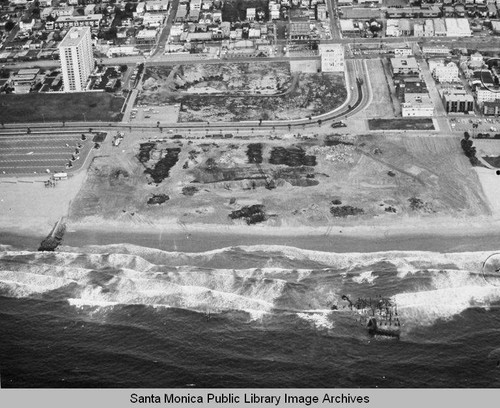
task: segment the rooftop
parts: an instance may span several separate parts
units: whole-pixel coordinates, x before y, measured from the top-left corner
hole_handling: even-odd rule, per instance
[[[90,27],[72,27],[61,42],[59,46],[60,48],[62,47],[66,47],[77,46],[82,40],[83,36],[88,32],[90,37],[90,31],[91,31]]]

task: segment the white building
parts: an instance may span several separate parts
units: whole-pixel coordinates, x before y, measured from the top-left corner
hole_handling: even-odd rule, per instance
[[[156,28],[160,26],[163,22],[165,18],[165,15],[157,13],[150,13],[148,12],[144,14],[143,19],[143,25],[150,28]]]
[[[424,28],[424,35],[425,37],[429,37],[434,36],[434,24],[432,20],[430,19],[426,20],[425,19]]]
[[[434,19],[434,35],[437,36],[447,36],[447,32],[444,20],[442,19]]]
[[[500,90],[497,90],[497,92],[494,92],[487,89],[482,88],[478,89],[477,88],[477,93],[476,97],[477,101],[478,104],[482,104],[485,102],[493,102],[500,99]]]
[[[470,68],[481,68],[484,64],[484,59],[482,55],[478,51],[470,56],[469,64],[468,64]]]
[[[424,28],[423,24],[414,23],[414,36],[417,37],[424,37]],[[389,19],[388,21],[390,21]]]
[[[459,37],[472,36],[472,34],[468,20],[469,19],[463,18],[446,18],[445,23],[448,37]]]
[[[321,59],[321,68],[322,72],[342,72],[345,70],[344,61],[344,47],[340,44],[319,44],[318,46]]]
[[[94,68],[94,60],[91,37],[91,31],[90,27],[72,27],[61,42],[59,46],[60,59],[63,77],[64,89],[65,92],[74,92],[85,91],[87,82],[90,75]]]
[[[403,47],[405,48],[396,48],[394,49],[394,53],[396,57],[404,57],[413,55],[412,49],[408,47]]]
[[[443,83],[460,82],[458,66],[454,62],[450,62],[447,64],[443,64],[436,66],[433,72],[434,77],[438,82]]]
[[[398,37],[400,32],[399,31],[399,24],[398,20],[389,19],[388,21],[387,19],[386,36],[389,37]]]
[[[405,95],[405,101],[402,105],[402,117],[432,117],[434,112],[434,106],[432,100],[428,94],[419,94],[417,95]]]

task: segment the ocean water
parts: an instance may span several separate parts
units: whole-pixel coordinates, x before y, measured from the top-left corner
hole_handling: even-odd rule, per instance
[[[483,264],[491,252],[467,252],[391,251],[364,253],[314,251],[287,246],[265,245],[235,246],[195,253],[163,250],[130,244],[113,244],[80,247],[64,246],[53,253],[32,252],[5,245],[0,248],[0,371],[2,387],[68,388],[89,387],[143,388],[188,387],[295,387],[299,388],[352,387],[500,387],[500,281],[494,272],[483,275]],[[384,296],[396,301],[402,325],[400,340],[368,335],[363,318],[344,307],[343,293],[353,298]]]

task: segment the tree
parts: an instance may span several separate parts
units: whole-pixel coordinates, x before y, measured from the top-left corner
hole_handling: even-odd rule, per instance
[[[8,20],[5,24],[4,26],[5,30],[9,32],[15,27],[16,23],[15,24],[12,20]]]
[[[120,72],[122,72],[122,73],[127,71],[128,66],[126,65],[121,65],[120,68]]]
[[[318,126],[322,126],[322,121],[320,118],[318,121]]]

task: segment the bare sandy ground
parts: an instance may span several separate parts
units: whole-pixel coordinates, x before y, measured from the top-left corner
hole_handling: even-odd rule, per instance
[[[0,230],[7,230],[12,233],[29,234],[35,233],[40,234],[47,234],[61,216],[67,216],[70,204],[79,191],[85,180],[86,173],[81,171],[67,180],[59,181],[55,188],[46,188],[43,182],[49,177],[28,177],[16,179],[0,179]]]

